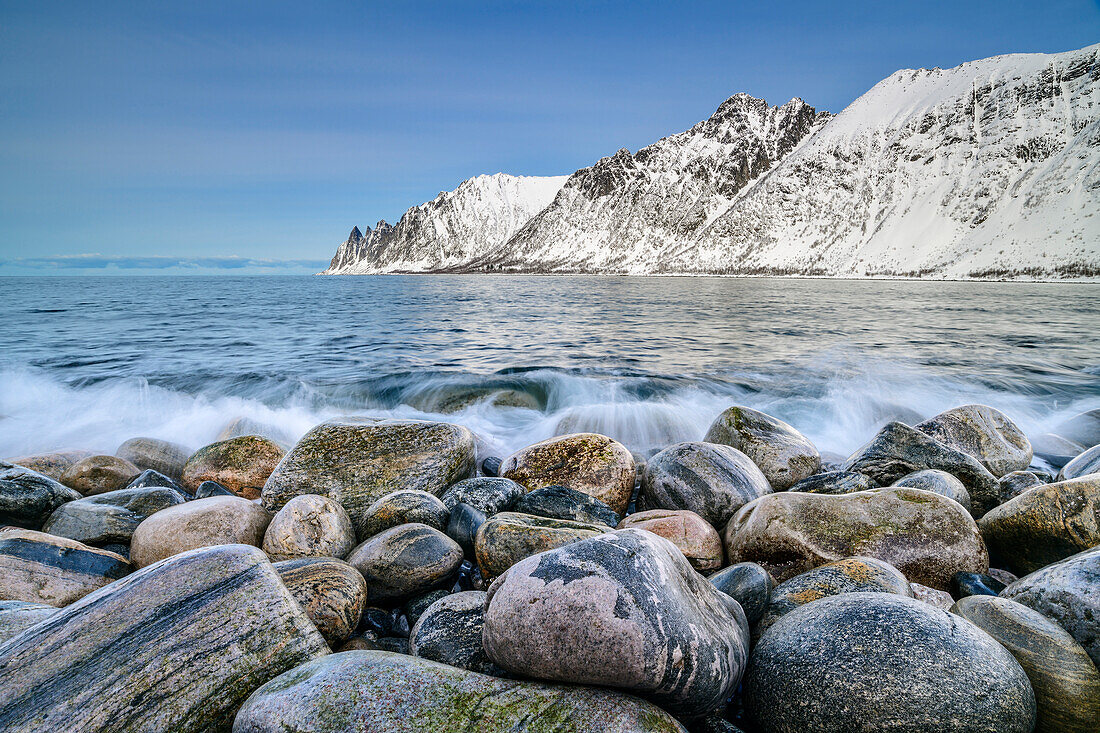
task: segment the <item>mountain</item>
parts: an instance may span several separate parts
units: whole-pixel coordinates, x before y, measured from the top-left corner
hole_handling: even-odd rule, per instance
[[[504,243],[534,215],[546,207],[566,180],[566,176],[552,177],[513,176],[500,173],[493,175],[481,175],[466,181],[453,191],[440,193],[434,200],[409,209],[395,226],[380,220],[374,229],[368,227],[364,235],[356,226],[345,242],[341,244],[324,274],[365,274],[391,272],[423,272],[465,265],[486,251]]]
[[[380,226],[342,245],[328,272],[454,271],[565,272],[649,274],[778,274],[845,277],[912,276],[935,278],[1039,278],[1100,277],[1100,45],[1061,54],[1016,54],[975,61],[950,69],[902,70],[882,81],[836,116],[818,112],[797,98],[777,108],[741,93],[725,101],[709,119],[631,154],[624,149],[564,179],[544,179],[542,206],[530,196],[522,206],[492,187],[475,197],[463,187],[491,177],[482,176],[407,213],[396,227]]]

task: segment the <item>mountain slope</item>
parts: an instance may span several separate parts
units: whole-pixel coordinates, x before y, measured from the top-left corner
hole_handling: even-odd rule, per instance
[[[338,250],[325,274],[364,274],[403,271],[431,271],[468,263],[490,249],[505,242],[535,214],[544,209],[566,180],[566,176],[552,177],[511,176],[500,173],[493,175],[483,175],[465,181],[454,191],[440,193],[434,200],[409,209],[393,227],[382,220],[373,230],[368,227],[365,235],[356,227]]]

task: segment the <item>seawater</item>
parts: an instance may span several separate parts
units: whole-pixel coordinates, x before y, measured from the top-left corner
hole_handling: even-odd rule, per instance
[[[0,277],[0,457],[72,447],[110,452],[131,436],[159,437],[198,447],[211,441],[229,419],[244,417],[274,426],[292,441],[326,417],[350,414],[445,420],[467,425],[500,455],[562,432],[589,430],[608,434],[645,455],[675,441],[700,439],[723,408],[736,403],[768,412],[796,426],[824,451],[845,455],[861,445],[889,418],[913,422],[959,404],[978,402],[1000,408],[1034,436],[1081,410],[1100,407],[1100,285],[702,278],[482,276],[256,277]]]

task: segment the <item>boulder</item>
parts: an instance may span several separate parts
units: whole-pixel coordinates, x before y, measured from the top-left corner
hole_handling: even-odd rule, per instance
[[[256,435],[247,435],[213,443],[198,450],[187,461],[182,472],[183,487],[195,492],[203,482],[214,481],[238,496],[248,499],[258,498],[266,481],[284,454],[284,449],[269,439]]]
[[[991,596],[969,596],[957,601],[951,611],[977,626],[995,639],[1012,654],[1028,676],[1035,695],[1037,714],[1036,730],[1040,733],[1096,733],[1100,728],[1100,673],[1083,648],[1060,626],[1036,611],[1012,600]]]
[[[18,635],[32,626],[44,620],[57,611],[56,607],[46,604],[23,601],[0,601],[0,644]]]
[[[644,695],[676,715],[694,719],[723,706],[736,689],[744,669],[748,647],[747,621],[740,605],[697,574],[677,548],[663,537],[635,529],[625,528],[527,558],[513,566],[489,588],[485,610],[483,645],[490,658],[505,670],[537,678],[618,688]]]
[[[53,512],[43,526],[44,532],[94,545],[116,543],[129,544],[133,534],[139,524],[153,514],[166,508],[184,503],[187,497],[172,488],[127,488],[83,498],[63,504]]]
[[[313,428],[289,451],[264,486],[262,498],[265,507],[276,511],[296,495],[317,494],[334,499],[343,506],[360,536],[365,536],[363,523],[366,510],[378,499],[400,489],[417,489],[439,496],[452,483],[471,475],[474,465],[474,436],[468,429],[457,425],[411,420],[383,420],[371,418],[341,418],[328,421]]]
[[[343,560],[356,546],[356,536],[349,517],[341,505],[328,497],[306,494],[295,497],[276,513],[266,528],[262,544],[263,551],[274,561],[280,561],[311,557],[333,557]]]
[[[767,495],[743,507],[730,521],[723,533],[729,562],[753,561],[763,565],[780,582],[823,564],[857,555],[880,559],[899,569],[909,580],[942,590],[949,590],[952,576],[960,570],[983,572],[988,568],[988,556],[976,523],[958,503],[937,494],[910,488],[886,488],[840,495],[783,492]]]
[[[774,580],[768,571],[758,564],[750,562],[744,562],[731,565],[709,576],[708,581],[718,589],[738,601],[744,612],[750,625],[755,624],[762,615],[769,602],[771,593],[775,585]]]
[[[281,673],[329,652],[325,642],[283,584],[263,553],[256,548],[234,545],[195,550],[150,566],[81,599],[0,646],[0,728],[9,731],[80,731],[84,733],[123,733],[151,731],[182,733],[228,730],[237,709],[252,690]]]
[[[561,486],[548,486],[527,493],[518,500],[511,511],[545,517],[589,523],[596,523],[614,527],[619,523],[620,516],[603,502],[579,491]]]
[[[620,515],[624,513],[630,501],[635,482],[635,466],[633,457],[626,447],[608,437],[593,433],[577,433],[552,438],[527,447],[505,458],[500,469],[500,476],[516,481],[528,491],[555,485],[574,489],[600,500]]]
[[[504,672],[491,661],[482,646],[482,638],[486,593],[481,591],[466,591],[445,596],[427,608],[412,628],[409,639],[410,654],[427,659],[471,671],[503,677]]]
[[[997,504],[1000,498],[996,479],[981,463],[971,456],[941,443],[922,432],[899,422],[892,422],[882,428],[874,438],[848,458],[841,469],[863,473],[880,485],[887,486],[908,474],[926,469],[939,469],[951,474],[960,480],[968,490],[974,514],[980,516]]]
[[[687,733],[683,727],[662,709],[633,697],[608,690],[500,679],[421,658],[382,651],[346,651],[312,662],[286,673],[255,691],[242,707],[235,720],[233,733],[317,733],[321,731],[385,731],[395,733],[452,733],[456,731],[548,733]]]
[[[391,528],[373,536],[354,549],[346,560],[362,573],[368,584],[368,601],[372,603],[397,602],[447,584],[453,577],[463,560],[463,552],[460,546],[440,531],[423,524],[413,523]]]
[[[1062,481],[1093,474],[1100,474],[1100,445],[1096,445],[1077,456],[1062,467],[1058,475],[1058,480]]]
[[[186,490],[174,480],[167,476],[159,472],[152,469],[146,469],[128,483],[122,488],[127,489],[160,488],[168,488],[173,489],[191,499],[191,493]]]
[[[787,614],[766,632],[755,647],[742,689],[746,715],[765,733],[812,731],[819,733],[890,730],[899,733],[924,733],[931,731],[1026,733],[1035,725],[1035,700],[1025,671],[1003,647],[970,622],[916,600],[890,593],[847,593],[807,604]]]
[[[1092,475],[1034,488],[995,508],[980,519],[979,526],[991,555],[998,560],[997,564],[1019,574],[1026,574],[1074,554],[1100,544],[1100,475]]]
[[[954,600],[951,594],[945,591],[935,589],[916,583],[909,584],[913,597],[918,600],[941,610],[949,610],[953,604]]]
[[[747,503],[772,492],[764,473],[745,455],[733,447],[701,442],[686,442],[672,445],[653,456],[647,464],[638,501],[638,509],[686,509],[694,512],[720,530],[734,513]]]
[[[891,593],[909,597],[914,596],[908,581],[900,571],[887,563],[874,558],[857,556],[822,565],[792,578],[776,586],[771,595],[770,601],[758,623],[753,629],[754,635],[762,634],[783,616],[799,607],[826,597],[857,592]]]
[[[294,440],[290,433],[282,428],[271,424],[258,421],[243,416],[239,416],[226,423],[215,439],[216,443],[239,437],[254,435],[266,438],[282,446],[293,444]]]
[[[195,548],[231,544],[245,544],[259,547],[262,543],[265,531],[272,516],[257,504],[239,497],[228,497],[214,497],[192,501],[164,509],[152,515],[137,526],[131,538],[131,561],[138,567],[144,567],[163,559]]]
[[[412,597],[402,605],[402,610],[408,622],[414,625],[425,611],[435,602],[450,595],[449,590],[438,589]]]
[[[965,405],[948,410],[916,425],[916,429],[932,437],[941,443],[975,458],[996,477],[1015,471],[1026,469],[1030,464],[1033,454],[1032,446],[1024,433],[1002,412],[986,405]]]
[[[509,479],[486,476],[461,480],[454,484],[444,492],[441,498],[448,510],[461,503],[466,504],[489,516],[500,511],[507,511],[524,495],[526,490],[516,482]]]
[[[0,526],[9,525],[30,529],[38,530],[58,506],[81,498],[81,494],[53,479],[22,466],[0,461]]]
[[[1046,433],[1030,438],[1033,448],[1034,456],[1047,462],[1056,469],[1060,468],[1086,449],[1083,445],[1052,433]]]
[[[0,600],[18,600],[60,607],[70,604],[95,590],[129,574],[133,568],[129,562],[117,554],[88,546],[76,541],[32,530],[8,527],[0,530]]]
[[[216,496],[238,496],[228,489],[215,481],[203,481],[194,492],[194,498],[199,499],[208,498]]]
[[[1016,471],[1002,476],[998,481],[1000,503],[1004,503],[1014,498],[1025,491],[1042,485],[1046,483],[1033,473],[1026,471]]]
[[[81,450],[70,450],[15,457],[0,461],[0,467],[5,463],[14,464],[52,479],[58,481],[67,469],[80,460],[95,455],[93,451]]]
[[[666,510],[658,509],[640,512],[627,516],[618,526],[618,530],[632,527],[651,532],[671,541],[684,555],[692,566],[700,573],[712,572],[722,567],[724,563],[724,552],[721,538],[712,525],[695,513],[687,510]]]
[[[969,514],[971,510],[971,503],[969,494],[964,485],[954,476],[944,471],[933,469],[927,469],[909,474],[894,482],[891,486],[898,487],[904,487],[920,489],[945,496],[959,503]]]
[[[746,455],[759,467],[769,483],[777,491],[785,490],[802,480],[817,473],[821,465],[820,454],[812,442],[788,424],[764,413],[746,407],[732,406],[721,413],[711,426],[704,438],[705,442],[727,445],[739,450]]]
[[[1054,620],[1072,636],[1087,652],[1095,665],[1100,669],[1100,592],[1100,547],[1095,547],[1036,571],[1008,585],[1000,595],[1023,604]]]
[[[857,472],[835,471],[830,471],[811,476],[792,486],[789,491],[797,492],[831,494],[843,494],[875,488],[875,484],[865,475]]]
[[[70,466],[62,475],[60,482],[65,485],[76,490],[86,497],[122,488],[141,472],[134,464],[113,456],[95,455],[83,459]]]
[[[367,586],[362,574],[346,562],[333,558],[303,558],[273,563],[281,580],[331,647],[335,647],[347,640],[359,624],[361,614],[366,602]]]
[[[421,490],[406,489],[390,493],[380,498],[368,507],[364,513],[360,523],[361,531],[358,536],[364,539],[396,526],[408,523],[421,523],[439,530],[446,529],[449,516],[448,510],[439,497]]]
[[[535,554],[567,545],[611,531],[606,525],[583,523],[509,512],[501,512],[487,519],[480,527],[475,538],[475,554],[482,576],[489,579],[497,577],[520,560]]]
[[[128,440],[121,444],[116,451],[115,456],[126,460],[143,470],[150,469],[174,479],[180,479],[185,464],[193,451],[183,445],[153,438],[143,438],[139,437]]]

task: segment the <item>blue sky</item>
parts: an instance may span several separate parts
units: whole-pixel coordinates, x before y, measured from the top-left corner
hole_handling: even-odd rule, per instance
[[[897,68],[947,66],[1005,52],[1060,52],[1100,41],[1100,4],[1095,0],[888,3],[878,2],[402,2],[372,3],[188,2],[0,2],[0,274],[223,272],[311,272],[328,259],[352,226],[397,219],[404,210],[478,173],[566,174],[622,147],[635,149],[705,118],[727,97],[742,90],[778,105],[797,95],[817,108],[837,111]]]

